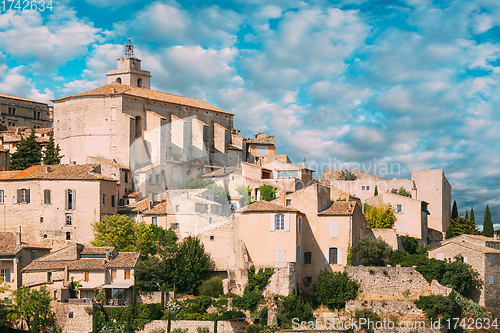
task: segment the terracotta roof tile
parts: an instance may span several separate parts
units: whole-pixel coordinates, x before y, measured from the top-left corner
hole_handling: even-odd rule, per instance
[[[109,160],[104,158],[91,156],[87,156],[87,160],[90,159],[94,160],[100,163],[104,163],[121,169],[129,170],[129,168],[114,161]]]
[[[23,100],[23,101],[36,102],[33,99],[25,97],[21,97],[7,94],[0,93],[0,97],[10,98],[12,99]],[[42,104],[44,103],[39,103]]]
[[[140,253],[138,252],[119,252],[117,256],[106,264],[106,268],[132,268],[136,265],[140,258]]]
[[[84,165],[57,165],[47,166],[43,165],[33,166],[27,169],[19,171],[4,171],[0,172],[0,180],[12,181],[15,180],[42,180],[40,179],[49,180],[103,180],[118,181],[94,172],[92,171],[100,164],[86,164]]]
[[[110,254],[114,254],[117,252],[115,248],[113,247],[97,247],[85,246],[83,250],[80,253],[80,255],[106,255],[106,251],[110,251]]]
[[[459,242],[449,241],[451,242],[444,243],[437,247],[431,250],[431,251],[435,251],[436,249],[444,247],[449,245],[452,244],[464,247],[484,253],[491,253],[500,254],[500,250],[488,247],[465,242]]]
[[[352,201],[339,201],[335,202],[332,202],[330,206],[328,208],[324,208],[322,211],[318,212],[319,217],[320,216],[337,216],[352,215],[354,211],[356,204],[356,202]]]
[[[167,199],[167,200],[156,205],[154,207],[143,212],[143,214],[148,215],[172,215],[176,213],[173,207],[172,206],[171,200]]]
[[[119,211],[122,212],[134,212],[134,213],[138,212],[142,212],[150,208],[150,203],[151,201],[147,198],[146,198],[139,201],[120,208]]]
[[[17,245],[17,235],[13,232],[0,232],[0,255],[15,255],[19,251],[24,248],[36,248],[51,249],[48,247],[39,245],[31,244],[25,244]]]
[[[224,110],[198,99],[180,96],[138,87],[129,86],[114,82],[90,91],[74,95],[52,100],[54,102],[59,102],[70,98],[74,98],[92,96],[126,95],[128,96],[139,97],[154,100],[192,107],[202,109],[214,111],[230,115],[232,114]]]
[[[238,212],[244,213],[255,212],[299,212],[297,209],[290,207],[283,206],[269,202],[261,200],[247,206],[239,209]]]

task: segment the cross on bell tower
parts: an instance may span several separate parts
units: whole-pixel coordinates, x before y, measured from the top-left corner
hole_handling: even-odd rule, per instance
[[[117,59],[117,69],[108,71],[107,76],[107,84],[114,82],[131,86],[139,87],[147,89],[150,89],[150,72],[148,71],[141,70],[141,60],[134,56],[134,47],[130,38],[124,48],[123,58]]]

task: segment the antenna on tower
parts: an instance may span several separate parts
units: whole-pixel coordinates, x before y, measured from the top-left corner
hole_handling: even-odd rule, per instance
[[[129,58],[134,57],[133,45],[131,39],[129,38],[127,43],[124,48],[124,57]]]

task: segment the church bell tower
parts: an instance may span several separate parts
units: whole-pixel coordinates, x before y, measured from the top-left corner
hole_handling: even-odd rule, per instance
[[[144,88],[146,89],[150,89],[150,72],[148,71],[141,70],[141,60],[134,57],[134,51],[130,38],[125,46],[123,57],[117,60],[117,69],[108,71],[107,74],[107,84],[115,82],[131,86]]]

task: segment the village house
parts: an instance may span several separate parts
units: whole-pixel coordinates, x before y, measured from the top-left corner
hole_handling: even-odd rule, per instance
[[[51,128],[53,120],[52,108],[46,104],[37,102],[30,98],[16,96],[5,94],[0,94],[0,103],[1,125],[11,127],[18,127],[23,126],[27,128]]]
[[[17,233],[0,231],[0,272],[3,283],[4,282],[13,290],[20,288],[23,284],[21,270],[28,265],[34,260],[49,253],[50,252],[50,248],[40,245],[28,244],[22,241],[22,230],[21,227]],[[7,295],[0,294],[0,299]]]
[[[262,165],[263,161],[266,156],[270,156],[275,155],[275,135],[268,136],[266,132],[261,132],[256,134],[254,139],[250,139],[246,140],[247,150],[247,158],[248,162],[257,164]]]
[[[76,281],[79,285],[76,298],[89,301],[94,299],[94,290],[99,287],[104,289],[106,297],[105,304],[116,305],[125,305],[132,300],[132,288],[134,284],[134,269],[140,258],[140,252],[118,252],[114,247],[93,247],[75,243],[37,259],[22,269],[23,285],[32,288],[39,287],[45,285],[51,294],[54,300],[64,302],[70,299],[69,284]]]
[[[456,256],[462,256],[464,263],[471,265],[473,269],[479,273],[479,277],[482,282],[482,287],[473,293],[472,299],[480,305],[493,308],[498,308],[498,300],[500,296],[500,241],[495,239],[479,235],[468,235],[464,234],[446,240],[439,246],[429,251],[429,257],[439,260],[454,261]]]
[[[59,248],[73,242],[88,243],[95,238],[91,224],[105,216],[116,214],[118,206],[117,180],[101,175],[99,164],[88,164],[84,165],[75,165],[33,166],[25,170],[0,172],[0,204],[2,208],[0,216],[0,230],[15,232],[22,225],[23,239],[27,243],[39,243],[54,248]]]

